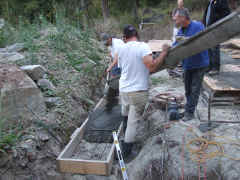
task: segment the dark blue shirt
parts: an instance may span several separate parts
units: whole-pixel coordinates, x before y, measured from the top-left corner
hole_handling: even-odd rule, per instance
[[[209,60],[208,51],[206,50],[199,53],[183,60],[183,69],[186,70],[194,69],[199,68],[208,67],[209,65]],[[200,32],[200,31],[204,30],[204,26],[201,22],[197,21],[191,21],[188,27],[183,29],[184,28],[180,28],[177,34],[179,36],[181,36],[190,37]],[[174,45],[178,44],[175,41]]]

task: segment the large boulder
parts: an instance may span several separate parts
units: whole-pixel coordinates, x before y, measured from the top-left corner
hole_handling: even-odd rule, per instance
[[[0,63],[14,63],[25,58],[24,56],[19,53],[15,52],[3,52],[5,53],[0,52]]]
[[[22,43],[17,43],[12,45],[11,45],[4,48],[0,48],[0,52],[3,53],[7,53],[8,52],[9,53],[22,51],[24,48],[24,44]]]
[[[35,115],[39,115],[45,112],[46,107],[45,106],[44,99],[41,92],[32,79],[28,76],[16,66],[7,64],[1,64],[0,67],[0,115],[2,120],[6,120],[9,122],[4,124],[10,124],[15,123],[21,119],[28,120]]]
[[[39,65],[24,65],[26,66],[21,66],[20,69],[27,73],[34,81],[38,81],[38,80],[43,78],[44,74],[48,73],[47,72],[47,71],[43,66]]]
[[[199,166],[200,164],[200,176],[202,177],[206,176],[208,179],[215,180],[222,179],[233,180],[240,179],[239,146],[239,130],[238,125],[222,124],[210,132],[209,134],[200,132],[198,127],[200,123],[197,118],[191,121],[185,122],[181,121],[177,122],[166,122],[164,118],[164,112],[160,111],[157,111],[152,114],[149,120],[151,121],[150,131],[155,133],[145,143],[137,157],[129,163],[127,165],[127,170],[129,175],[129,179],[134,180],[153,180],[162,178],[176,180],[181,178],[183,174],[186,179],[192,179],[194,180],[199,178]],[[230,116],[226,114],[227,110],[225,110],[225,118],[223,113],[219,113],[220,109],[218,112],[226,121]],[[159,127],[164,125],[165,129],[165,136]],[[201,160],[199,164],[198,159]]]
[[[48,79],[39,79],[37,83],[37,84],[41,89],[46,90],[51,90],[53,91],[57,88],[53,85],[52,81],[51,83]]]

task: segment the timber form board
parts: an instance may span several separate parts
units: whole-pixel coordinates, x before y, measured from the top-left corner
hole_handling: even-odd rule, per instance
[[[170,40],[149,40],[148,43],[147,43],[152,51],[153,52],[160,52],[162,51],[162,47],[164,44],[168,44],[170,46],[172,45],[172,41]]]
[[[214,97],[240,97],[240,83],[239,79],[236,78],[239,77],[240,77],[240,67],[236,65],[226,64],[222,66],[223,71],[218,74],[220,75],[212,76],[205,76],[203,82],[203,84],[207,91],[213,93]]]
[[[116,145],[112,144],[111,149],[108,155],[106,160],[90,160],[78,159],[70,158],[70,157],[74,150],[81,140],[83,136],[85,126],[86,126],[88,119],[86,119],[84,123],[83,123],[79,129],[78,127],[72,135],[70,141],[67,145],[57,158],[57,162],[58,170],[61,172],[71,173],[82,174],[107,175],[106,176],[110,175],[112,167],[112,162],[113,164],[115,146]],[[103,97],[99,102],[95,109],[103,104]],[[119,134],[122,126],[121,124],[118,131],[118,136]]]

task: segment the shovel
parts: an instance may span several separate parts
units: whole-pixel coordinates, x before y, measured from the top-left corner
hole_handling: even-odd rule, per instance
[[[104,92],[104,96],[107,96],[109,89],[109,82],[110,74],[108,71],[106,79],[107,81],[105,85]]]

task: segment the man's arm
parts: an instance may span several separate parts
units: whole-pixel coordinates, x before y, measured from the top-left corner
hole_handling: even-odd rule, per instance
[[[155,59],[153,59],[152,54],[150,54],[146,56],[144,56],[143,61],[143,62],[147,68],[148,68],[151,73],[156,72],[156,71],[160,65],[162,65],[166,56],[167,56],[169,47],[168,45],[163,45],[163,49],[160,55]]]
[[[118,63],[118,56],[117,52],[114,56],[113,62],[112,62],[106,71],[106,72],[110,72],[114,66]]]

